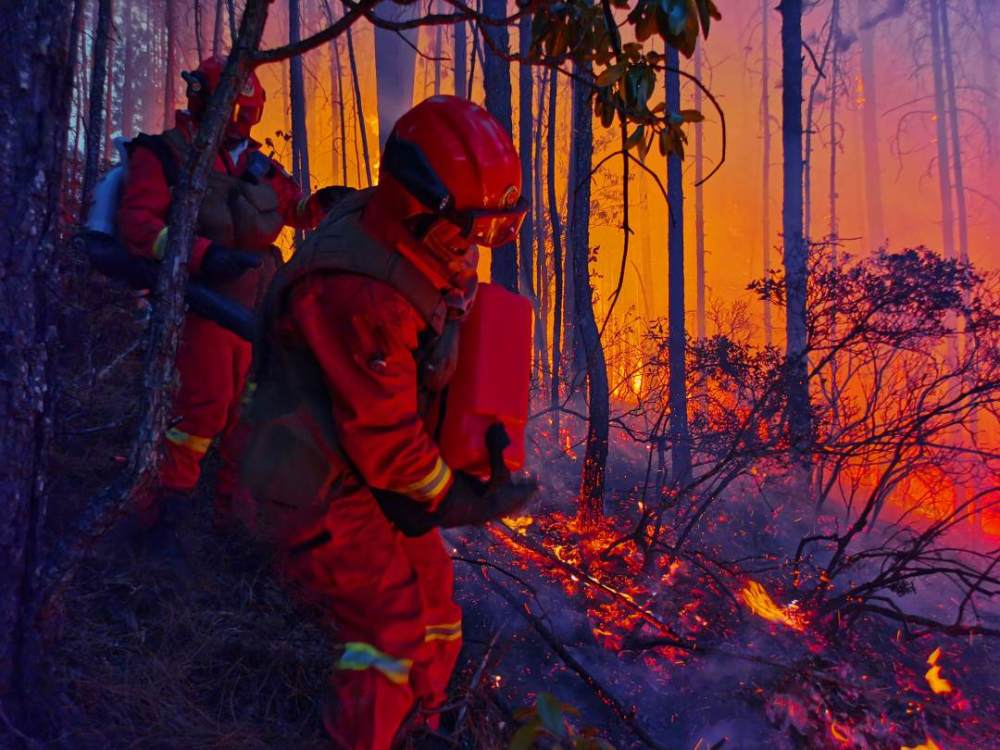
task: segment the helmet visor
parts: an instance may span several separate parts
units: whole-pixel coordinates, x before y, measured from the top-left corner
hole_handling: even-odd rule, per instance
[[[527,201],[522,197],[513,207],[502,209],[478,209],[454,212],[448,218],[462,228],[464,236],[475,244],[490,247],[497,247],[514,241],[523,222],[528,208]]]

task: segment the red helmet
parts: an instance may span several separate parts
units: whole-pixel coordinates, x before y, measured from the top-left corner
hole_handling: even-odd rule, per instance
[[[226,129],[226,137],[241,140],[248,138],[252,127],[261,121],[266,96],[265,90],[255,73],[251,71],[241,90],[234,106],[231,120]],[[204,59],[194,72],[185,71],[181,75],[187,83],[188,108],[195,119],[199,119],[207,105],[209,97],[220,83],[226,59],[218,56]]]
[[[397,121],[385,145],[381,161],[379,183],[369,205],[371,218],[367,225],[387,236],[394,234],[389,224],[405,226],[407,237],[396,245],[434,281],[460,289],[466,282],[472,255],[468,252],[475,245],[497,247],[514,240],[528,207],[521,195],[521,162],[509,133],[485,109],[465,99],[451,96],[434,96],[418,104]]]

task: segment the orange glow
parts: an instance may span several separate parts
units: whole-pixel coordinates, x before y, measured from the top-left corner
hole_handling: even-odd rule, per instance
[[[941,648],[937,647],[930,655],[927,660],[927,664],[932,667],[925,673],[925,677],[932,691],[936,694],[944,694],[952,692],[953,688],[950,682],[946,679],[940,676],[940,668],[937,663],[941,653]]]
[[[751,580],[739,593],[740,598],[755,614],[766,620],[784,625],[794,630],[801,631],[805,629],[807,622],[797,605],[793,604],[783,607],[777,605],[761,584]]]
[[[943,750],[929,737],[927,737],[925,743],[915,746],[901,746],[900,750]]]

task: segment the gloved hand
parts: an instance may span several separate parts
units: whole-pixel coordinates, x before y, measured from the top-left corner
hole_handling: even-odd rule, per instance
[[[405,495],[385,490],[372,489],[384,514],[406,536],[421,536],[436,527],[449,528],[472,525],[480,525],[515,513],[524,507],[538,491],[537,482],[507,482],[495,487],[491,487],[468,475],[458,472],[452,486],[436,510],[428,511],[425,505]]]
[[[229,281],[238,278],[249,269],[260,267],[262,260],[258,254],[230,248],[216,243],[212,243],[203,257],[201,267],[201,275],[208,280],[217,281]]]
[[[320,209],[326,214],[341,200],[352,193],[356,192],[355,189],[343,186],[328,186],[315,191],[314,196]]]

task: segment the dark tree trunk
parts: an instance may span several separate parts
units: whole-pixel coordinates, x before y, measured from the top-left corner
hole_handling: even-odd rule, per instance
[[[947,2],[938,1],[941,23],[942,51],[947,92],[948,121],[951,139],[952,158],[958,227],[958,257],[964,262],[968,261],[969,242],[968,237],[968,224],[961,143],[961,133],[959,127],[959,115],[954,70],[954,65]]]
[[[133,23],[133,9],[131,0],[128,0],[123,15],[123,47],[121,101],[120,119],[122,137],[131,138],[134,134],[136,114],[136,60],[138,45],[136,39],[137,33]]]
[[[222,51],[223,27],[224,9],[223,4],[223,0],[216,0],[214,21],[213,38],[213,56],[220,56]]]
[[[335,38],[330,44],[331,65],[330,69],[332,106],[336,107],[339,123],[339,140],[336,136],[333,140],[333,174],[337,174],[339,165],[340,185],[349,185],[346,145],[346,120],[342,70],[338,40]],[[323,7],[329,26],[335,22],[329,0],[323,0]]]
[[[929,6],[930,10],[932,54],[931,68],[933,73],[936,133],[937,137],[939,190],[941,207],[943,252],[946,257],[955,258],[954,233],[954,219],[950,178],[950,158],[949,154],[945,88],[943,77],[943,66],[940,15],[938,8],[938,0],[931,0]]]
[[[549,88],[547,150],[547,186],[553,250],[553,273],[554,277],[552,339],[552,359],[550,389],[550,406],[553,416],[553,438],[559,441],[560,423],[560,406],[561,339],[563,320],[563,268],[562,231],[558,199],[556,191],[556,149],[558,74],[551,70]]]
[[[687,411],[684,240],[683,172],[681,158],[675,154],[669,154],[667,160],[667,185],[669,212],[668,245],[668,317],[669,401],[670,408],[669,433],[671,444],[671,466],[674,483],[681,487],[689,481],[691,473],[691,451]],[[666,97],[667,111],[673,113],[681,110],[680,94],[679,55],[677,49],[667,46]]]
[[[86,157],[81,196],[81,206],[86,210],[92,189],[97,180],[103,140],[103,125],[105,114],[105,94],[104,89],[108,71],[107,67],[112,8],[110,0],[99,0],[97,21],[95,31],[86,134]]]
[[[454,38],[454,95],[465,99],[468,89],[466,68],[467,44],[467,28],[464,22],[455,23],[453,28]]]
[[[580,177],[570,187],[568,252],[573,255],[575,328],[585,351],[589,403],[588,428],[579,498],[579,517],[586,526],[602,519],[610,420],[609,391],[605,358],[593,309],[592,290],[589,277],[590,223],[590,175],[593,152],[592,119],[590,101],[592,87],[586,82],[590,77],[590,66],[577,65],[572,86],[572,130],[570,159],[575,168],[570,172]]]
[[[418,29],[398,32],[375,27],[375,55],[379,141],[380,149],[383,149],[387,138],[398,118],[412,107]],[[393,2],[381,2],[375,11],[379,17],[394,21],[407,21],[416,18],[421,9],[419,2],[408,5],[398,5]]]
[[[786,351],[788,375],[788,418],[790,443],[793,457],[801,468],[810,465],[811,411],[809,398],[806,303],[808,250],[803,231],[802,70],[802,0],[782,0],[780,7],[782,18],[782,120],[784,172],[783,197],[783,225],[786,309]]]
[[[512,133],[512,97],[509,62],[502,55],[509,50],[509,36],[507,26],[485,26],[482,32],[489,35],[489,42],[486,46],[484,65],[485,108],[494,116],[507,131]],[[517,290],[518,281],[517,272],[517,255],[515,242],[511,242],[493,249],[491,255],[491,281],[513,291]],[[483,14],[491,18],[503,18],[506,14],[506,0],[483,0]]]
[[[199,62],[203,59],[203,50],[202,15],[201,0],[194,0],[193,14],[194,12],[195,37],[197,57]]]
[[[762,68],[761,91],[761,118],[763,142],[762,167],[762,273],[765,278],[771,267],[771,185],[770,181],[771,159],[770,69],[770,57],[769,20],[772,9],[771,0],[762,0]],[[773,341],[773,326],[771,304],[766,298],[763,303],[764,330],[765,344],[770,345]]]
[[[534,131],[533,184],[533,200],[531,209],[533,214],[533,238],[535,249],[535,298],[537,302],[534,343],[536,368],[539,383],[544,382],[549,372],[546,322],[548,313],[548,289],[547,262],[545,244],[546,237],[544,215],[543,185],[542,181],[543,169],[542,157],[544,152],[543,127],[545,108],[545,78],[539,77],[534,110],[537,114]]]
[[[694,125],[695,133],[695,218],[696,252],[696,330],[698,339],[703,339],[707,336],[706,315],[706,282],[705,249],[704,192],[702,182],[704,175],[703,123],[699,122]],[[702,63],[704,54],[701,44],[695,50],[695,77],[701,80],[703,69]],[[703,105],[703,94],[700,87],[695,86],[694,108],[700,111]]]
[[[885,233],[882,192],[878,124],[878,104],[876,70],[876,30],[874,26],[866,26],[870,4],[869,0],[858,0],[858,10],[861,27],[859,31],[861,50],[861,63],[860,68],[864,97],[862,111],[862,119],[868,238],[875,246],[881,245],[886,239]]]
[[[368,187],[373,186],[373,181],[371,169],[371,164],[361,91],[356,59],[354,50],[352,29],[348,28],[346,33],[349,62],[351,72],[354,96],[355,108],[357,116],[357,125],[359,130]]]
[[[176,72],[176,61],[175,4],[175,0],[165,0],[165,14],[166,50],[164,70],[165,79],[164,92],[164,109],[163,126],[165,130],[174,126],[174,114],[176,102],[175,86]]]
[[[46,464],[52,429],[50,368],[56,351],[54,302],[49,296],[55,280],[55,253],[72,80],[71,47],[73,4],[70,0],[51,0],[45,3],[5,3],[0,6],[0,53],[4,62],[0,69],[0,259],[2,294],[0,298],[0,495],[5,503],[0,523],[0,678],[0,698],[11,720],[19,723],[24,706],[19,703],[34,671],[24,658],[35,627],[28,620],[29,605],[36,595],[37,575],[42,558],[39,542],[45,507]]]
[[[441,91],[442,55],[443,46],[442,43],[442,25],[436,25],[434,29],[434,38],[433,53],[434,61],[433,88],[435,96],[440,95]]]
[[[829,76],[830,83],[829,98],[830,113],[829,118],[829,133],[830,151],[828,196],[829,200],[829,239],[831,252],[835,265],[837,261],[839,232],[837,178],[839,138],[838,131],[839,63],[839,42],[840,0],[833,0],[831,12],[832,55]]]
[[[519,87],[519,144],[522,178],[522,195],[530,207],[533,203],[533,183],[532,154],[533,132],[533,71],[530,65],[523,62],[518,65]],[[534,270],[533,245],[534,233],[533,216],[530,209],[520,230],[519,241],[519,285],[521,292],[532,300],[537,318],[538,312],[533,280]],[[519,54],[522,59],[526,59],[530,50],[531,32],[531,16],[526,14],[519,20]]]
[[[301,56],[293,56],[289,62],[290,90],[292,126],[292,144],[293,178],[307,194],[310,189],[310,172],[309,165],[305,91],[302,60]],[[300,0],[288,0],[289,20],[289,41],[294,44],[301,39]]]

